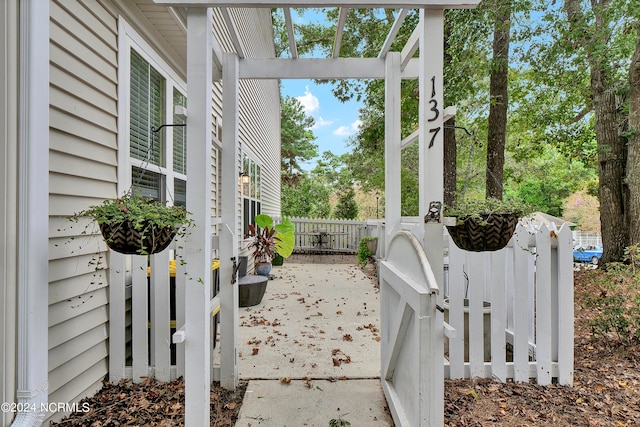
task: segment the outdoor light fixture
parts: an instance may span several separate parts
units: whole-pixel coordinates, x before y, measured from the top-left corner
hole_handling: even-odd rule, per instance
[[[248,173],[244,172],[240,172],[239,176],[242,184],[249,184],[250,182],[250,176]]]

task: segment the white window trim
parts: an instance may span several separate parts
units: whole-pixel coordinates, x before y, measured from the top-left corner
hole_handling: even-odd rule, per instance
[[[262,183],[263,181],[261,176],[259,186],[259,191],[260,197],[255,197],[250,195],[246,196],[244,193],[244,189],[241,183],[241,213],[242,211],[241,236],[245,237],[244,236],[244,200],[245,198],[249,199],[250,203],[253,201],[260,203],[261,207],[260,211],[262,212],[262,206],[263,202],[262,195],[263,194]],[[256,165],[260,167],[261,171],[262,171],[264,167],[261,161],[259,161],[257,156],[255,156],[251,150],[245,147],[240,147],[240,171],[244,171],[244,158],[247,157],[249,161]],[[252,239],[248,237],[246,238],[242,239],[246,241]],[[249,218],[250,223],[252,218]]]
[[[118,22],[119,33],[118,48],[118,157],[118,196],[131,189],[132,183],[131,170],[132,166],[140,167],[146,162],[131,158],[130,153],[130,52],[132,48],[140,55],[166,79],[165,91],[166,107],[165,115],[167,124],[171,124],[173,117],[173,91],[174,87],[187,97],[187,85],[166,61],[162,59],[155,49],[144,40],[137,31],[120,15]],[[165,175],[165,197],[168,201],[172,200],[174,193],[174,179],[176,178],[187,181],[186,175],[173,171],[173,128],[169,126],[164,128],[166,137],[165,154],[165,167],[154,166],[146,169]]]

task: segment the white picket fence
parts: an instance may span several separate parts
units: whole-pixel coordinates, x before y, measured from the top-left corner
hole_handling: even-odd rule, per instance
[[[184,375],[185,367],[184,345],[172,343],[172,334],[184,324],[185,291],[186,277],[184,265],[178,260],[170,270],[170,266],[176,258],[175,241],[171,249],[151,256],[124,255],[111,251],[109,258],[110,275],[109,334],[109,380],[115,383],[122,378],[129,378],[137,382],[143,381],[146,376],[154,377],[162,381],[169,381]],[[216,317],[212,316],[211,347],[215,346]],[[215,295],[216,279],[217,270],[212,270],[211,295]],[[219,379],[219,368],[211,360],[213,379]],[[214,307],[213,312],[217,313],[219,309]]]
[[[544,224],[537,227],[519,225],[508,246],[500,251],[480,253],[462,251],[449,239],[448,267],[445,272],[445,317],[457,333],[455,338],[445,338],[445,378],[495,378],[501,380],[527,381],[532,377],[540,384],[550,384],[555,377],[560,384],[572,385],[573,379],[573,302],[572,237],[569,227],[549,230]]]
[[[298,253],[311,252],[336,253],[357,253],[359,240],[363,237],[369,235],[383,237],[381,225],[383,220],[370,220],[364,221],[332,219],[302,218],[290,218],[296,227],[294,252]],[[325,237],[322,245],[318,245],[318,237],[316,233],[325,233]]]
[[[450,241],[445,259],[445,281],[441,304],[449,324],[457,331],[454,338],[445,338],[444,373],[445,378],[493,377],[501,380],[528,381],[531,377],[541,384],[550,384],[555,377],[560,384],[573,384],[573,283],[571,231],[567,228],[549,230],[543,225],[536,229],[519,226],[507,248],[491,253],[476,253],[461,251]],[[148,376],[168,381],[184,374],[184,345],[171,345],[171,338],[176,327],[184,324],[184,302],[185,276],[184,267],[177,261],[175,279],[169,275],[169,264],[176,251],[169,250],[150,257],[110,254],[110,310],[109,370],[111,382],[127,377],[139,381]],[[332,223],[340,230],[349,230],[353,239],[368,235],[384,234],[382,222],[345,224],[341,221],[304,221],[298,222],[329,228]],[[212,378],[219,379],[219,369],[211,360]],[[212,326],[211,347],[215,343]],[[383,243],[378,245],[380,251],[385,251]]]

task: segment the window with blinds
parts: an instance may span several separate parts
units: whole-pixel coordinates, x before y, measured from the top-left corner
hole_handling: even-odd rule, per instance
[[[131,49],[130,96],[130,156],[136,159],[148,162],[153,165],[164,166],[165,152],[163,132],[151,133],[151,127],[159,128],[165,121],[165,87],[166,81],[158,71],[153,68],[150,64],[135,51]]]
[[[177,205],[186,205],[186,126],[178,126],[185,124],[185,120],[180,116],[168,112],[174,111],[174,106],[178,105],[187,108],[187,98],[180,89],[180,85],[165,68],[162,61],[144,56],[132,48],[130,52],[130,102],[129,106],[130,154],[132,189],[139,191],[144,195],[162,201],[167,201]],[[153,133],[152,128],[158,129],[163,125],[171,125]],[[160,64],[160,69],[155,68],[151,63]]]

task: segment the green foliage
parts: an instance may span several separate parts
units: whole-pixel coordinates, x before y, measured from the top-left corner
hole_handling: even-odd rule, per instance
[[[596,284],[595,289],[585,292],[585,306],[594,312],[594,316],[588,320],[588,324],[593,334],[607,340],[614,338],[618,341],[623,343],[640,342],[640,276],[637,271],[640,266],[640,248],[635,245],[626,249],[627,263],[607,263],[607,270],[596,270],[588,272],[584,279]]]
[[[532,207],[515,199],[507,199],[503,200],[492,198],[486,199],[466,199],[459,202],[455,207],[444,207],[443,215],[447,217],[454,217],[458,218],[458,222],[462,222],[463,219],[471,217],[479,220],[483,215],[492,214],[501,214],[510,213],[518,215],[519,217],[532,212]]]
[[[359,266],[364,267],[367,263],[369,259],[376,254],[370,250],[368,246],[368,242],[377,241],[379,237],[371,236],[363,236],[359,242],[358,247],[357,260]]]
[[[281,207],[283,215],[289,217],[300,217],[323,218],[329,217],[331,208],[329,201],[331,190],[328,184],[323,180],[314,175],[304,174],[295,184],[283,182],[281,189]]]
[[[288,218],[284,218],[281,223],[275,225],[271,216],[264,214],[259,214],[254,219],[254,224],[249,224],[249,235],[254,239],[249,243],[248,247],[253,249],[253,254],[256,260],[260,262],[271,262],[274,257],[276,252],[280,255],[285,258],[289,257],[293,251],[295,240],[295,226]]]
[[[119,198],[104,200],[101,204],[90,206],[84,210],[76,213],[68,219],[73,222],[78,222],[81,217],[89,216],[99,224],[113,224],[112,229],[115,231],[129,220],[135,230],[141,233],[142,238],[151,233],[153,228],[164,228],[168,227],[176,229],[178,235],[184,235],[187,228],[192,225],[192,221],[188,216],[189,214],[183,206],[169,206],[139,194],[129,192]],[[139,254],[144,255],[153,252],[153,248],[143,247],[139,250]]]
[[[338,202],[334,214],[334,218],[345,219],[356,219],[358,215],[358,206],[355,200],[355,192],[352,186],[347,189],[342,191],[339,195]]]
[[[317,146],[313,142],[316,138],[311,129],[314,124],[314,119],[306,115],[303,107],[297,99],[288,96],[281,100],[281,168],[285,181],[290,181],[294,174],[299,174],[304,173],[299,162],[310,160],[318,155]]]

